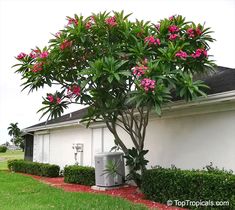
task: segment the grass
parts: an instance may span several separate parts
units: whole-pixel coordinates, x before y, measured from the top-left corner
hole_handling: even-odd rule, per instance
[[[13,151],[15,150],[7,150],[6,153],[0,153],[0,170],[5,170],[9,169],[7,167],[7,161],[13,159],[23,159],[24,152],[17,150]]]
[[[147,208],[142,205],[139,205],[131,203],[130,202],[117,197],[113,197],[106,195],[93,194],[89,193],[66,192],[60,189],[55,188],[39,182],[34,180],[30,177],[26,177],[20,174],[17,174],[4,171],[0,171],[0,202],[1,206],[0,209],[7,210],[52,210],[50,209],[59,210],[116,210],[147,210]]]

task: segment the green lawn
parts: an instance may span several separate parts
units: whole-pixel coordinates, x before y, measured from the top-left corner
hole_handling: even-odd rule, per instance
[[[23,152],[18,150],[14,151],[11,151],[7,150],[6,153],[0,153],[0,170],[7,170],[7,161],[13,159],[23,159],[24,154]]]
[[[116,210],[147,210],[147,208],[141,205],[137,205],[129,202],[120,198],[113,197],[105,195],[93,194],[86,193],[66,192],[61,189],[58,189],[39,182],[29,177],[14,173],[4,171],[0,171],[0,210],[47,210],[51,209],[58,210]]]

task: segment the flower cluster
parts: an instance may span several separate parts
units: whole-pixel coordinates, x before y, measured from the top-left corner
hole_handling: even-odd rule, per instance
[[[176,25],[172,25],[168,27],[168,30],[170,34],[169,36],[169,40],[173,41],[174,40],[178,38],[179,36],[178,31],[179,33],[179,29]]]
[[[36,53],[34,49],[29,55],[32,59],[33,57],[33,59],[38,57],[38,53],[37,52]]]
[[[52,94],[48,94],[47,98],[52,104],[54,100],[54,98]]]
[[[202,56],[207,57],[208,57],[207,51],[204,49],[200,49],[200,48],[196,50],[196,52],[191,54],[191,56],[194,58],[198,58]]]
[[[70,48],[72,45],[72,41],[64,40],[60,45],[60,49],[63,50],[67,48]]]
[[[60,97],[56,97],[56,98],[51,94],[47,94],[47,98],[50,103],[54,103],[59,104],[61,103],[61,98]]]
[[[17,56],[17,59],[21,60],[27,56],[28,56],[34,59],[35,58],[39,57],[43,59],[48,57],[49,53],[48,51],[43,51],[41,54],[39,50],[32,50],[29,55],[26,54],[22,52]]]
[[[80,86],[79,86],[75,84],[73,85],[72,86],[68,88],[67,93],[68,97],[72,97],[73,95],[78,96],[82,95],[81,94],[81,90]]]
[[[152,80],[148,78],[143,78],[145,79],[141,80],[141,85],[147,93],[149,91],[153,92],[155,88],[156,82],[155,80]]]
[[[85,27],[87,30],[91,28],[91,27],[95,22],[95,20],[93,16],[91,16],[88,21],[87,23],[86,21]]]
[[[168,31],[171,33],[175,33],[179,31],[179,29],[176,25],[172,25],[168,27]]]
[[[198,58],[202,56],[204,57],[208,57],[207,51],[204,49],[200,49],[200,48],[196,50],[195,53],[193,53],[190,55],[192,58]],[[187,59],[185,58],[189,57],[189,55],[185,52],[181,50],[175,54],[175,56],[182,59]]]
[[[181,50],[175,54],[175,56],[180,58],[183,59],[187,58],[188,57],[187,53]]]
[[[200,28],[192,29],[194,28],[190,28],[188,29],[187,29],[186,33],[187,33],[189,37],[194,38],[195,36],[199,36],[203,33],[202,32]]]
[[[39,63],[34,64],[31,70],[33,70],[31,71],[35,73],[43,70],[43,63],[41,62]]]
[[[38,56],[43,59],[48,57],[49,53],[48,51],[45,51],[43,52]]]
[[[91,28],[92,24],[90,21],[88,21],[85,26],[85,27],[87,30]]]
[[[169,36],[169,40],[173,41],[174,40],[179,37],[179,34],[170,34]]]
[[[105,19],[105,23],[112,27],[113,27],[117,25],[116,18],[115,16],[111,17]]]
[[[150,45],[156,45],[156,44],[160,45],[161,44],[160,39],[156,38],[153,37],[155,36],[149,36],[145,38],[144,41]]]
[[[22,59],[27,56],[25,53],[21,52],[21,53],[17,55],[17,59],[21,60]]]
[[[78,20],[73,18],[68,18],[68,24],[66,25],[73,25],[73,24],[77,26],[78,24]]]
[[[132,68],[133,72],[133,74],[137,76],[141,76],[145,74],[145,72],[147,69],[147,67],[143,65],[141,66],[136,66]]]

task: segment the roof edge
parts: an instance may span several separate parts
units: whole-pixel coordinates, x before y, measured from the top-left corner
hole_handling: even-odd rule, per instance
[[[235,90],[231,91],[227,91],[227,92],[213,94],[206,97],[200,97],[195,100],[190,102],[186,102],[183,100],[172,102],[163,106],[162,110],[166,112],[169,110],[176,110],[193,107],[197,106],[214,104],[226,101],[226,102],[231,101],[235,101]],[[43,130],[58,128],[78,125],[83,127],[87,126],[83,123],[80,123],[81,119],[76,119],[78,120],[74,120],[46,125],[23,129],[23,131],[27,133],[36,131]],[[96,127],[96,123],[92,123],[91,128]],[[98,122],[102,127],[102,123]]]
[[[76,126],[77,125],[84,126],[84,125],[80,123],[80,120],[82,119],[76,119],[78,120],[73,120],[64,122],[56,123],[47,125],[47,124],[35,127],[29,128],[22,129],[24,130],[22,131],[26,133],[33,132],[43,130],[45,130],[57,128],[63,127],[74,126],[72,125]]]
[[[227,91],[225,92],[208,95],[207,97],[199,97],[195,100],[189,102],[185,102],[184,100],[175,101],[165,105],[163,108],[165,110],[168,108],[182,108],[197,105],[206,104],[210,104],[219,102],[235,100],[235,90],[231,90],[233,91]]]

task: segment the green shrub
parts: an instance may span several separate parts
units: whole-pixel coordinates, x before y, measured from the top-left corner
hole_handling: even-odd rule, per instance
[[[142,191],[146,196],[147,198],[157,202],[166,203],[168,199],[173,201],[177,200],[182,201],[188,200],[193,201],[225,201],[229,201],[229,208],[227,205],[224,209],[235,209],[235,175],[230,173],[221,171],[218,174],[218,171],[215,172],[202,170],[193,171],[176,169],[177,168],[172,169],[156,168],[154,169],[146,170],[143,175]],[[208,209],[212,209],[210,206]],[[219,208],[223,209],[222,206]]]
[[[5,153],[7,151],[7,147],[5,146],[0,146],[0,153]]]
[[[73,165],[74,166],[66,166],[64,169],[64,181],[68,183],[74,183],[91,186],[95,184],[95,170],[93,167],[89,167]]]
[[[29,174],[42,176],[51,177],[57,177],[59,176],[60,168],[58,165],[45,164],[43,163],[32,162],[21,160],[9,160],[8,162],[8,166],[9,170],[16,172],[28,173]]]
[[[59,176],[60,168],[58,165],[54,165],[53,163],[53,165],[49,164],[42,164],[41,166],[41,170],[42,176],[51,177],[57,177]]]

